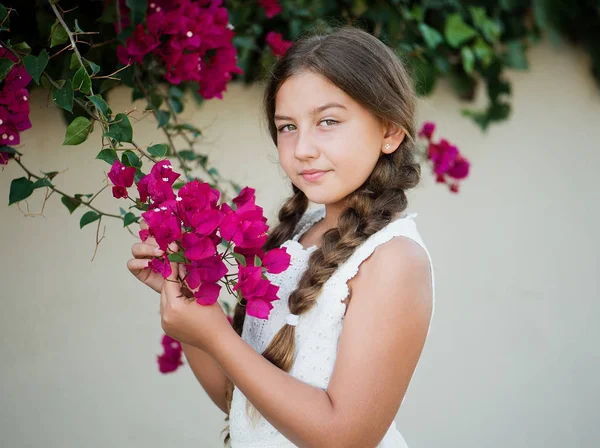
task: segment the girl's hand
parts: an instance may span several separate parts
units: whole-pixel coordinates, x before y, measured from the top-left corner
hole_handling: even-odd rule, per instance
[[[144,269],[153,257],[163,255],[163,251],[161,250],[153,237],[149,237],[145,242],[140,242],[133,244],[132,251],[133,259],[128,260],[127,267],[132,274],[140,281],[159,293],[161,292],[164,280],[161,274],[156,273],[149,269]],[[142,219],[140,226],[141,229],[148,229],[148,224]]]
[[[185,268],[178,263],[171,262],[172,273],[163,283],[160,301],[161,323],[162,329],[166,334],[179,341],[196,347],[210,354],[214,353],[217,348],[215,342],[227,331],[235,332],[229,322],[221,306],[216,302],[212,305],[199,305],[192,296],[191,300],[185,297],[178,277],[178,273],[185,275]],[[186,286],[185,290],[188,295],[190,291]]]

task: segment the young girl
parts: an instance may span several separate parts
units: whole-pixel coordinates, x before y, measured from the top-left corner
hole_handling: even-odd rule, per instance
[[[280,288],[268,321],[246,316],[243,305],[236,306],[233,329],[219,305],[201,306],[183,299],[180,285],[143,269],[149,256],[156,255],[154,241],[134,244],[128,267],[139,279],[161,293],[162,328],[181,343],[190,366],[213,402],[228,415],[230,432],[225,441],[233,447],[407,447],[394,421],[422,351],[429,329],[434,306],[433,274],[430,257],[412,219],[416,216],[403,214],[407,206],[406,191],[419,183],[420,171],[413,152],[415,100],[411,81],[395,53],[369,33],[348,26],[329,34],[306,37],[296,42],[275,66],[265,92],[265,110],[270,132],[278,151],[280,163],[292,183],[293,193],[278,212],[279,224],[271,229],[265,248],[286,247],[292,262],[285,272],[267,277]],[[173,263],[172,281],[182,268]],[[320,205],[309,211],[309,201]]]

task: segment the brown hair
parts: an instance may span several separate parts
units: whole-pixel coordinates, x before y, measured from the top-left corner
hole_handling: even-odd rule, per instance
[[[395,151],[389,154],[382,153],[369,177],[358,189],[345,198],[346,207],[339,217],[337,227],[323,233],[321,246],[310,255],[307,269],[300,278],[297,288],[289,296],[290,313],[301,315],[307,313],[314,305],[324,284],[342,263],[346,261],[365,240],[391,222],[396,214],[405,210],[407,206],[406,190],[416,186],[420,178],[420,169],[414,155],[415,111],[415,98],[412,81],[398,56],[382,42],[367,32],[352,26],[345,26],[329,33],[318,33],[300,38],[274,66],[264,94],[264,111],[273,142],[277,145],[277,129],[274,122],[276,94],[286,79],[302,72],[312,72],[323,76],[368,110],[383,123],[393,124],[405,131],[406,137]],[[293,195],[285,201],[278,214],[279,224],[271,230],[265,245],[265,251],[278,247],[293,236],[293,232],[309,205],[308,197],[292,183]],[[289,373],[294,360],[295,344],[295,327],[284,323],[262,355],[274,365]],[[232,325],[241,336],[245,315],[245,307],[237,304]],[[233,388],[231,383],[227,398],[230,406]],[[224,440],[229,441],[229,433]]]

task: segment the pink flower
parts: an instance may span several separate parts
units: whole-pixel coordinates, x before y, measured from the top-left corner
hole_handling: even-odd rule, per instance
[[[0,126],[0,145],[16,145],[20,143],[20,136],[18,130],[10,123]]]
[[[221,193],[217,190],[212,188],[208,183],[195,180],[187,183],[178,191],[178,210],[183,222],[186,227],[193,226],[197,233],[206,235],[211,233],[217,228],[220,223],[221,216],[217,204]]]
[[[0,152],[0,165],[7,165],[10,156],[9,153],[5,152]]]
[[[145,55],[149,53],[159,46],[160,42],[156,35],[147,35],[142,24],[138,24],[131,36],[126,39],[125,47],[120,46],[117,50],[117,57],[122,64],[126,65],[132,62],[141,63]]]
[[[163,278],[167,278],[171,275],[172,271],[170,263],[166,254],[162,257],[156,257],[151,260],[147,268],[152,269],[152,271],[156,273],[161,274]]]
[[[114,198],[128,198],[127,188],[133,184],[134,178],[136,171],[136,167],[125,167],[119,160],[115,160],[108,175],[109,178],[114,185],[112,190]]]
[[[419,137],[425,137],[423,138],[431,139],[432,136],[435,129],[435,123],[431,122],[425,122],[422,127],[419,133]]]
[[[5,79],[5,84],[7,88],[15,90],[26,87],[30,83],[32,79],[23,66],[18,65],[13,67]]]
[[[455,162],[449,170],[447,174],[451,177],[458,180],[466,178],[468,176],[470,167],[470,162],[462,156],[458,155]]]
[[[221,289],[221,285],[214,283],[210,283],[206,282],[201,284],[198,290],[194,294],[195,299],[196,297],[196,302],[202,305],[211,305],[215,303],[218,299],[219,293]]]
[[[457,147],[452,145],[446,140],[442,139],[438,144],[430,143],[429,148],[429,156],[434,164],[434,172],[437,174],[446,174],[447,172],[454,163],[458,155],[458,151]]]
[[[269,228],[266,224],[266,219],[263,215],[263,209],[251,201],[243,204],[235,211],[230,208],[227,204],[223,204],[222,209],[225,214],[220,227],[221,236],[227,241],[231,241],[237,246],[241,248],[258,247],[262,247],[266,241],[267,237],[266,232]]]
[[[247,315],[257,318],[262,319],[267,319],[270,311],[273,307],[271,302],[260,299],[254,299],[247,302],[246,307],[246,311]]]
[[[216,248],[214,243],[211,239],[204,237],[200,237],[194,233],[188,232],[183,235],[182,246],[185,250],[185,256],[191,261],[197,261],[214,256],[216,252]]]
[[[270,30],[266,37],[266,42],[271,49],[274,55],[279,56],[283,56],[287,51],[293,44],[293,42],[284,40],[281,34]]]
[[[169,244],[180,239],[181,237],[181,231],[179,218],[174,215],[172,208],[175,205],[171,206],[162,205],[143,213],[142,217],[148,224],[149,235],[155,238],[157,243],[162,250],[166,251]]]
[[[187,272],[186,281],[191,289],[195,289],[199,287],[202,281],[203,282],[215,283],[224,277],[228,270],[220,255],[216,255],[209,258],[202,259],[197,261],[193,261],[189,264],[185,264],[185,268]]]
[[[175,181],[180,175],[172,170],[172,167],[169,160],[163,160],[154,165],[150,173],[145,176],[139,181],[137,186],[141,201],[146,202],[149,196],[156,205],[168,200],[174,200],[176,196],[173,191],[172,186]]]
[[[255,189],[248,187],[244,187],[240,192],[232,201],[234,203],[238,206],[240,206],[250,202],[254,203],[255,199],[256,199],[255,194]]]
[[[279,5],[279,0],[259,0],[260,4],[264,8],[267,18],[271,18],[281,13],[282,9],[280,3]]]
[[[165,334],[161,341],[164,351],[162,355],[157,356],[157,360],[159,365],[159,369],[161,373],[169,373],[175,371],[179,366],[183,365],[182,358],[182,347],[179,341],[176,340]]]
[[[272,249],[266,253],[262,260],[263,265],[269,273],[273,274],[277,274],[283,272],[289,267],[291,259],[285,248],[276,248]]]

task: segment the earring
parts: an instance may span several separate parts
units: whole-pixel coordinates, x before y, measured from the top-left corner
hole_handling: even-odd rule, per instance
[[[390,144],[386,144],[385,147],[386,150],[390,149],[391,145],[390,147]]]

